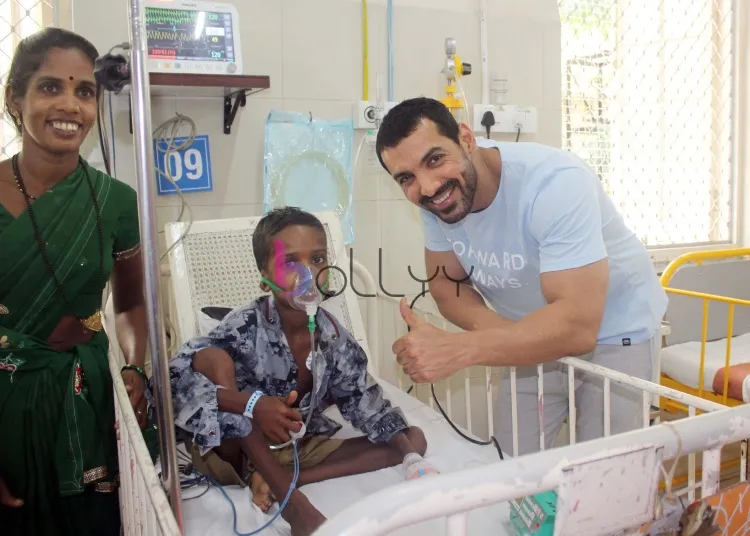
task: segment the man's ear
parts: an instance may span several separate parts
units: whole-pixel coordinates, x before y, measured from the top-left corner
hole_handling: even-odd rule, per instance
[[[463,123],[459,123],[459,140],[462,147],[469,153],[471,153],[475,151],[477,147],[476,143],[476,139],[472,130],[469,125]]]

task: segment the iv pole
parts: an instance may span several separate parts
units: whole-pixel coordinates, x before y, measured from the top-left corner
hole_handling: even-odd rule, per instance
[[[155,409],[156,411],[163,485],[167,492],[180,533],[184,533],[179,475],[177,469],[176,446],[173,411],[170,388],[168,362],[161,302],[158,239],[154,209],[153,186],[156,180],[151,149],[152,133],[149,78],[146,66],[147,53],[144,12],[141,0],[128,0],[128,11],[130,21],[131,63],[131,95],[140,228],[144,269],[144,280],[149,340],[149,348],[152,364]]]

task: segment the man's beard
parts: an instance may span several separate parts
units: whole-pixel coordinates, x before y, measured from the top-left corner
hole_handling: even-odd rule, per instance
[[[463,184],[457,179],[450,179],[444,183],[434,195],[430,197],[423,196],[419,199],[422,207],[435,215],[444,222],[450,224],[456,223],[464,219],[468,215],[472,208],[477,186],[477,174],[476,169],[471,161],[468,157],[464,157],[464,171],[460,174],[463,180]],[[459,199],[446,207],[439,209],[432,205],[431,200],[440,198],[444,194],[452,189],[459,193]]]

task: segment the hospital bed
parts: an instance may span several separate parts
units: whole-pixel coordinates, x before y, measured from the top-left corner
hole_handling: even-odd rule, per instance
[[[734,406],[750,402],[750,248],[742,248],[690,253],[680,256],[669,264],[661,276],[661,282],[670,298],[666,319],[670,326],[670,333],[664,337],[664,345],[661,351],[661,381],[662,385],[729,406]],[[663,400],[662,407],[669,411],[684,411],[684,407],[672,401]]]
[[[329,520],[319,534],[509,534],[507,500],[561,485],[561,462],[636,445],[656,445],[668,459],[679,451],[674,432],[682,436],[680,452],[690,455],[690,479],[683,493],[692,500],[699,489],[711,492],[718,488],[718,471],[704,471],[703,482],[695,482],[695,453],[708,448],[703,460],[704,469],[714,469],[716,454],[723,444],[750,436],[750,413],[742,407],[728,414],[723,405],[574,359],[565,359],[570,383],[584,370],[602,378],[606,394],[613,384],[626,385],[642,394],[644,429],[651,423],[652,395],[672,399],[689,408],[690,419],[608,439],[577,444],[575,436],[575,411],[569,412],[571,446],[516,458],[515,449],[500,463],[493,447],[473,445],[460,438],[431,406],[435,403],[414,388],[409,397],[389,348],[394,337],[406,331],[398,315],[397,299],[381,296],[357,299],[350,281],[356,278],[359,293],[378,295],[374,279],[361,265],[348,258],[334,214],[318,214],[328,231],[330,261],[348,275],[334,271],[332,286],[345,291],[325,305],[355,336],[370,357],[370,372],[378,377],[393,403],[403,408],[410,423],[424,429],[429,444],[426,458],[444,474],[422,482],[405,483],[396,468],[306,486],[303,491]],[[167,271],[172,347],[206,328],[203,308],[211,306],[235,307],[259,295],[259,280],[251,250],[251,236],[258,218],[231,219],[193,222],[188,231],[186,224],[168,224],[166,231],[168,244],[175,244]],[[113,342],[110,359],[116,387],[118,416],[120,423],[120,459],[125,534],[176,535],[180,533],[143,442],[119,377],[119,346]],[[492,429],[493,370],[480,369],[466,371],[450,381],[435,387],[445,412],[476,437],[487,438]],[[198,489],[183,493],[184,534],[233,534],[231,506],[215,487],[196,499]],[[251,505],[248,490],[227,488],[227,493],[237,507],[239,532],[250,532],[267,518]],[[265,534],[288,534],[288,525],[279,519]],[[420,312],[427,320],[447,328],[447,322],[427,309]],[[478,380],[482,387],[478,405],[473,387]],[[342,437],[355,433],[346,425],[341,433]],[[477,420],[476,406],[488,410]],[[360,299],[366,312],[364,322],[360,313]],[[514,418],[513,431],[524,424]],[[715,413],[694,419],[697,412]],[[610,416],[605,394],[605,417]],[[511,384],[516,372],[510,368]],[[701,432],[695,433],[700,420]]]

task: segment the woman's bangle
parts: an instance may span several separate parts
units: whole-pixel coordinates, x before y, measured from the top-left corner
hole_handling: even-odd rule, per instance
[[[140,366],[133,364],[128,364],[123,367],[122,366],[121,372],[130,369],[130,370],[134,370],[140,374],[145,380],[148,380],[147,376],[145,372]]]

